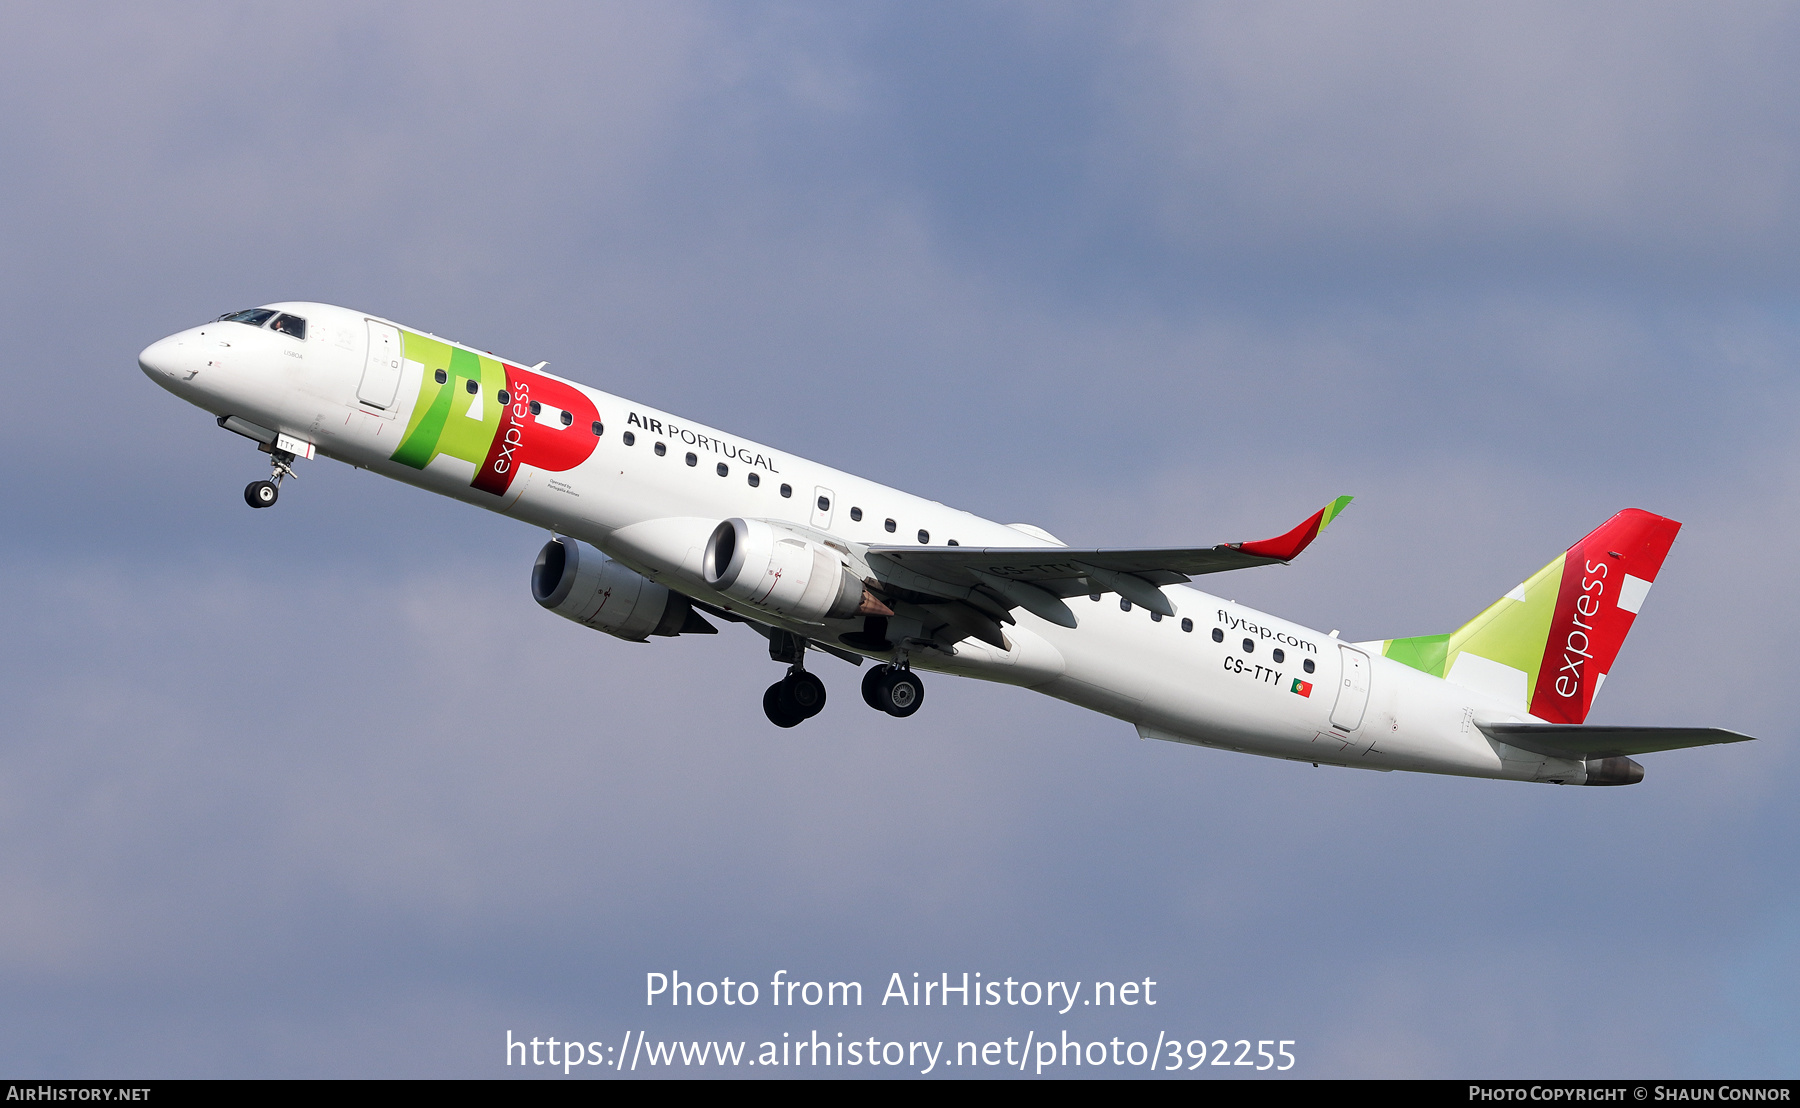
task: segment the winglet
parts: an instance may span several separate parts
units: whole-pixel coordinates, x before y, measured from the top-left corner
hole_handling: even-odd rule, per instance
[[[1279,560],[1284,562],[1292,559],[1307,547],[1352,501],[1353,496],[1345,495],[1337,498],[1289,532],[1276,538],[1231,545],[1247,554]]]

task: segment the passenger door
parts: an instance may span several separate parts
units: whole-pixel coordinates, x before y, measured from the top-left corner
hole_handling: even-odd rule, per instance
[[[401,337],[396,327],[373,320],[368,320],[368,346],[364,372],[358,388],[358,399],[368,405],[386,411],[393,408],[401,376],[402,354]]]

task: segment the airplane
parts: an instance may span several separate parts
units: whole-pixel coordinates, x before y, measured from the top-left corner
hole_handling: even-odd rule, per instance
[[[869,707],[903,718],[921,709],[924,670],[1022,686],[1130,723],[1142,737],[1330,766],[1594,786],[1633,785],[1644,775],[1633,755],[1751,738],[1722,728],[1587,726],[1589,710],[1681,526],[1638,508],[1620,512],[1449,634],[1353,642],[1191,588],[1194,577],[1289,562],[1312,544],[1352,499],[1342,495],[1277,538],[1176,549],[1074,549],[1032,524],[999,524],[545,372],[374,315],[314,302],[280,302],[231,313],[150,344],[138,357],[145,375],[269,455],[270,476],[244,489],[250,507],[270,508],[298,461],[324,456],[515,518],[552,533],[529,572],[533,599],[554,614],[627,641],[717,632],[713,619],[753,628],[787,671],[762,697],[768,721],[786,729],[820,713],[826,686],[805,664],[810,650],[863,666],[862,695]]]

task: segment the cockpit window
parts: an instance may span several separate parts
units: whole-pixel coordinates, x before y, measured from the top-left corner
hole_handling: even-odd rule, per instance
[[[282,314],[277,316],[270,325],[271,330],[287,334],[297,339],[304,340],[306,336],[306,321],[302,318],[288,314]]]
[[[219,321],[237,322],[259,327],[277,313],[271,309],[249,309],[230,313],[219,317]]]

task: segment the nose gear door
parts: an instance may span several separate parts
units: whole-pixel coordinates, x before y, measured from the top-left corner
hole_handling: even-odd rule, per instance
[[[396,327],[373,320],[368,320],[368,345],[364,372],[358,388],[358,397],[362,402],[378,409],[389,410],[393,406],[400,381],[402,360],[401,337]]]

